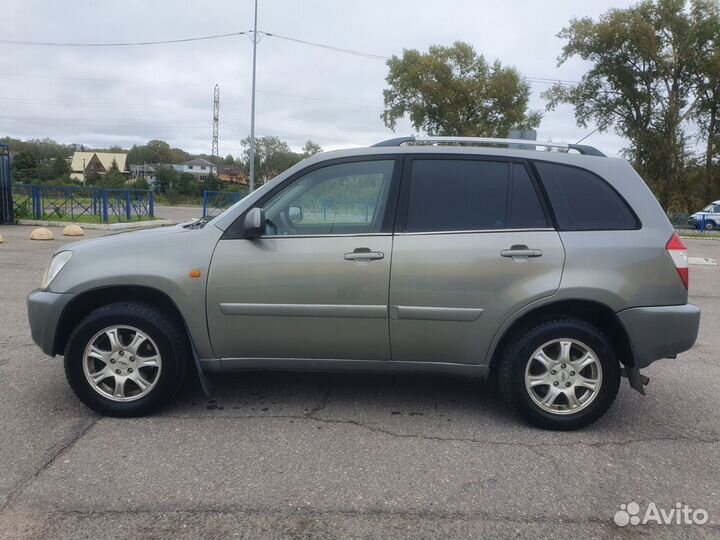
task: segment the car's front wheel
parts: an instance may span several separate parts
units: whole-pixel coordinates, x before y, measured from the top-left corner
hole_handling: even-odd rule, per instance
[[[500,383],[504,397],[516,406],[523,416],[533,424],[546,429],[569,430],[581,428],[593,422],[603,415],[612,404],[618,391],[620,378],[620,367],[610,341],[597,327],[583,321],[574,319],[555,319],[540,323],[526,331],[506,352],[500,366]]]
[[[65,353],[65,372],[71,387],[80,400],[94,410],[102,414],[114,416],[140,416],[153,411],[165,404],[181,386],[187,362],[187,341],[176,323],[164,313],[150,306],[133,303],[115,303],[94,310],[77,326],[68,341]]]

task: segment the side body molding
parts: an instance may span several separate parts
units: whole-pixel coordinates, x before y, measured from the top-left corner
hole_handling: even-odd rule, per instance
[[[465,308],[443,307],[409,306],[404,306],[394,305],[389,308],[390,319],[423,320],[456,321],[461,322],[471,322],[477,320],[482,314],[484,310],[481,308]]]
[[[282,304],[260,303],[220,303],[221,312],[225,315],[298,317],[329,317],[352,318],[375,318],[382,319],[387,318],[386,305],[358,305],[324,304]]]

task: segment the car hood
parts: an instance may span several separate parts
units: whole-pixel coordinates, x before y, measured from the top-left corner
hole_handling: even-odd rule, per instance
[[[56,252],[72,250],[70,251],[83,252],[95,249],[97,247],[110,248],[114,247],[121,248],[127,245],[143,246],[159,241],[163,241],[174,235],[181,234],[191,234],[196,231],[183,228],[180,224],[176,226],[162,227],[129,231],[123,231],[95,238],[78,241],[67,244],[59,248]]]

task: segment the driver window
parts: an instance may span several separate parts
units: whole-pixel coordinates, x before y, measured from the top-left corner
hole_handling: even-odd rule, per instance
[[[265,211],[268,222],[267,235],[311,235],[380,233],[394,166],[394,160],[383,160],[346,163],[329,166],[313,171],[294,181],[264,204]]]

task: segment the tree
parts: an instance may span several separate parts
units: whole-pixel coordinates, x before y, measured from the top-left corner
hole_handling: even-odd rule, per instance
[[[216,191],[220,189],[220,183],[218,177],[211,172],[207,176],[205,182],[204,189],[211,191]]]
[[[714,1],[709,0],[704,2],[694,2],[692,7],[691,14],[693,25],[698,35],[698,69],[695,75],[695,81],[697,88],[698,103],[694,117],[706,142],[704,153],[702,178],[703,190],[703,197],[706,202],[713,200],[720,195],[720,191],[714,186],[714,179],[717,173],[714,169],[714,159],[720,151],[720,10]]]
[[[612,128],[631,142],[626,154],[653,189],[662,206],[668,209],[681,185],[689,156],[687,141],[683,126],[694,114],[699,101],[695,92],[700,58],[699,51],[705,48],[701,41],[708,38],[698,31],[698,21],[706,17],[711,1],[693,0],[692,5],[697,12],[693,17],[687,12],[685,0],[646,0],[628,9],[612,9],[595,21],[589,18],[575,19],[557,35],[567,41],[559,60],[559,65],[576,56],[592,64],[578,86],[556,85],[544,94],[548,101],[548,110],[563,102],[574,106],[577,124],[586,127],[593,122],[603,130]]]
[[[255,150],[255,170],[256,182],[258,186],[264,183],[296,163],[303,159],[302,155],[292,152],[286,142],[274,136],[267,136],[256,139]],[[246,170],[249,169],[249,161],[250,139],[248,136],[241,143],[244,149],[244,159]]]
[[[38,164],[38,160],[36,154],[29,150],[19,151],[14,157],[12,164],[13,174],[16,181],[26,183],[32,181],[36,176]]]
[[[309,157],[323,151],[322,147],[317,143],[309,139],[306,142],[302,150],[303,157]]]
[[[167,194],[177,179],[178,175],[176,171],[171,167],[161,167],[156,173],[156,192],[162,194]]]
[[[71,170],[67,160],[64,155],[60,154],[55,157],[52,162],[52,174],[54,180],[59,180],[68,181]]]
[[[383,91],[385,108],[382,118],[387,127],[395,129],[398,120],[407,115],[416,130],[437,136],[481,136],[506,137],[510,129],[530,129],[540,125],[541,113],[528,110],[530,88],[515,68],[502,66],[497,60],[491,64],[469,44],[456,41],[451,47],[431,46],[426,54],[414,49],[405,49],[401,58],[394,56],[387,61],[389,71],[386,81],[389,87]]]

